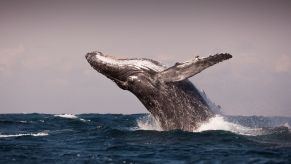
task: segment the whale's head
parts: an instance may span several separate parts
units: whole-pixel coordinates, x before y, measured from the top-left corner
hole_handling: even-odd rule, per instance
[[[148,59],[118,59],[114,57],[106,55],[100,52],[91,52],[86,54],[86,59],[95,70],[104,75],[115,82],[119,87],[126,90],[137,91],[139,87],[150,86],[154,85],[154,79],[152,78],[156,73],[165,69],[161,64],[156,61]]]

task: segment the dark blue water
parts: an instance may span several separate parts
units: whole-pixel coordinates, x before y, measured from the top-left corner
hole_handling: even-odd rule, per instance
[[[231,116],[214,120],[205,127],[207,130],[200,129],[200,132],[167,131],[149,130],[144,129],[157,129],[146,114],[123,115],[101,114],[84,114],[73,116],[58,116],[46,114],[2,114],[0,117],[0,163],[93,163],[205,163],[222,163],[291,163],[291,134],[288,127],[291,125],[291,118],[277,117],[253,117]],[[225,129],[223,130],[210,130],[212,129]]]

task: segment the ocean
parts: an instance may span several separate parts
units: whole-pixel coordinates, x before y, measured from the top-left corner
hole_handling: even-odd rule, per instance
[[[0,164],[15,163],[133,163],[166,163],[170,164],[199,163],[291,163],[291,118],[285,117],[234,116],[216,116],[207,123],[202,124],[200,128],[192,132],[187,132],[178,130],[172,131],[162,131],[149,114],[133,114],[129,115],[117,114],[80,114],[78,115],[66,114],[57,115],[32,113],[33,114],[0,114]]]

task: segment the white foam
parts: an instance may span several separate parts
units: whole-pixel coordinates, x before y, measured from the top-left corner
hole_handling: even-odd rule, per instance
[[[38,133],[27,133],[21,134],[23,133],[19,134],[5,135],[0,134],[0,138],[17,137],[24,136],[36,136],[34,137],[41,136],[47,136],[48,134],[49,133],[40,132]]]
[[[195,132],[199,132],[211,130],[221,130],[228,131],[239,134],[244,135],[250,135],[254,136],[258,135],[262,135],[262,133],[263,133],[261,128],[254,128],[246,127],[241,125],[226,121],[221,115],[216,115],[215,117],[211,118],[208,122],[201,124],[199,128],[194,131]]]
[[[287,121],[284,125],[283,123],[283,126],[288,128],[289,130],[291,127],[288,123]]]
[[[78,118],[78,117],[72,114],[61,114],[57,115],[53,115],[57,117],[67,118],[74,119]]]
[[[90,122],[92,120],[88,120],[80,118],[80,121],[86,122]]]
[[[33,136],[47,136],[48,134],[49,133],[39,132],[41,133],[31,134]]]
[[[220,130],[229,131],[238,134],[243,135],[254,136],[261,135],[265,134],[265,133],[262,128],[256,128],[246,127],[241,125],[226,121],[223,116],[219,115],[216,115],[207,122],[201,124],[199,128],[193,131],[194,132],[200,132],[214,130]],[[134,130],[148,130],[163,131],[163,130],[159,125],[158,121],[157,121],[149,114],[137,120],[137,128],[134,128]]]
[[[143,117],[138,119],[137,122],[137,127],[138,125],[137,129],[140,130],[151,130],[162,131],[162,128],[160,127],[158,122],[149,114]]]
[[[283,123],[283,127],[287,127],[290,133],[291,131],[291,127],[287,121],[284,125]]]

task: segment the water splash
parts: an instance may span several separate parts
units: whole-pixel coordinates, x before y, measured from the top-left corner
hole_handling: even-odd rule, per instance
[[[137,129],[140,130],[151,130],[162,131],[162,129],[159,124],[157,120],[156,120],[149,114],[146,115],[142,117],[137,120],[137,127],[138,125]]]
[[[256,136],[257,135],[262,135],[263,133],[262,128],[254,128],[243,126],[239,124],[233,123],[225,120],[223,116],[221,115],[216,115],[207,122],[200,125],[201,126],[197,129],[193,131],[195,132],[199,132],[211,130],[220,130],[229,131],[237,134],[246,135]]]
[[[260,128],[256,128],[248,127],[238,124],[227,121],[225,119],[222,115],[216,115],[207,122],[201,124],[199,128],[193,131],[194,132],[200,132],[212,130],[220,130],[229,131],[237,134],[244,135],[252,136],[263,135],[264,131]],[[158,121],[157,121],[149,114],[147,115],[142,117],[137,120],[137,129],[140,130],[150,130],[163,131],[163,130],[159,125]]]
[[[286,127],[290,130],[291,130],[291,127],[288,122],[285,123],[281,126]]]

